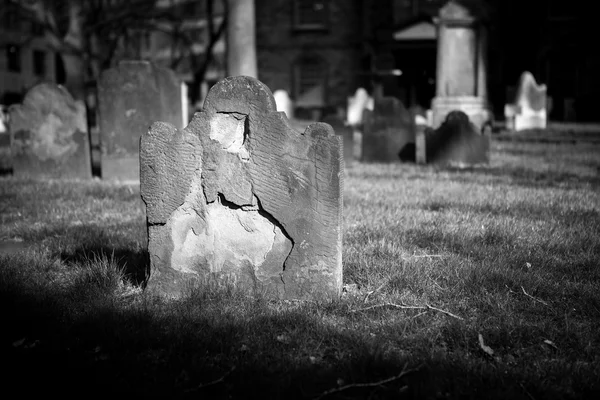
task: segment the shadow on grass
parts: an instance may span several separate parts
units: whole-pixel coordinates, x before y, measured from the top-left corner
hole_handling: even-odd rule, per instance
[[[313,398],[339,385],[372,382],[372,386],[351,388],[324,397],[328,399],[354,398],[387,399],[460,398],[523,399],[548,393],[543,384],[509,370],[499,374],[498,367],[482,354],[448,353],[444,350],[433,351],[424,343],[405,346],[401,353],[363,331],[334,325],[323,318],[323,313],[341,316],[343,308],[333,303],[274,312],[263,299],[241,297],[234,292],[210,290],[195,292],[189,298],[169,302],[141,294],[127,298],[119,298],[90,287],[86,293],[78,286],[57,288],[26,276],[24,262],[7,264],[0,259],[0,308],[5,324],[1,332],[5,390],[19,390],[20,394],[100,395],[125,394],[179,397],[230,398],[301,399]],[[446,340],[464,336],[463,328],[450,321]],[[405,364],[416,369],[402,378],[374,384],[400,373]],[[581,388],[590,387],[589,382],[583,382]]]

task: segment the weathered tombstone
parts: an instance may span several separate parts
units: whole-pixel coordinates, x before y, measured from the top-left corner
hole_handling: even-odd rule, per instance
[[[428,129],[427,125],[423,124],[416,124],[415,155],[415,162],[418,164],[427,164],[426,149],[426,134]]]
[[[91,168],[90,149],[85,106],[82,101],[75,101],[66,89],[62,86],[50,83],[43,83],[35,86],[28,91],[22,104],[14,105],[9,108],[13,175],[24,177],[65,178],[77,178],[86,179],[91,178]]]
[[[150,274],[146,288],[176,298],[194,281],[214,278],[231,282],[249,291],[255,290],[282,298],[304,298],[333,297],[340,294],[342,279],[342,239],[343,169],[341,141],[327,124],[313,123],[303,134],[294,130],[283,113],[277,112],[274,99],[268,88],[256,79],[244,76],[225,78],[212,87],[206,99],[203,111],[195,114],[189,125],[182,131],[164,122],[155,122],[140,141],[141,195],[146,204],[150,261]]]
[[[427,163],[442,165],[464,166],[489,163],[490,137],[489,131],[483,133],[472,123],[464,112],[460,111],[452,111],[447,116],[445,121],[438,129],[434,130],[430,129],[425,132],[426,152],[425,158]]]
[[[362,160],[366,162],[392,162],[401,160],[400,153],[407,154],[401,158],[404,161],[414,161],[415,127],[414,120],[408,111],[398,99],[391,97],[384,97],[375,100],[374,111],[365,110],[364,114],[364,123],[362,143]],[[406,150],[412,148],[412,150]]]
[[[294,117],[293,107],[293,103],[287,92],[284,90],[276,90],[273,94],[277,107],[277,111],[284,112],[289,120]]]
[[[337,135],[341,137],[343,141],[343,154],[345,165],[349,166],[353,164],[354,156],[354,132],[352,127],[348,126],[339,115],[330,115],[323,118],[321,122],[329,124],[333,129]]]
[[[462,3],[452,0],[440,9],[438,19],[437,60],[436,96],[432,102],[432,127],[436,128],[440,126],[448,113],[454,110],[460,110],[466,113],[479,130],[491,119],[491,113],[488,106],[487,95],[487,32],[482,22],[482,16],[476,14]]]
[[[515,104],[514,123],[514,129],[518,131],[527,129],[546,128],[547,122],[547,89],[546,84],[538,85],[530,72],[525,71],[521,76]]]
[[[103,71],[100,77],[98,88],[99,110],[99,123],[101,134],[101,174],[104,179],[115,180],[139,180],[139,141],[142,134],[146,132],[154,121],[165,121],[181,129],[183,120],[183,108],[180,83],[175,73],[171,70],[156,66],[146,61],[123,61],[116,67]]]

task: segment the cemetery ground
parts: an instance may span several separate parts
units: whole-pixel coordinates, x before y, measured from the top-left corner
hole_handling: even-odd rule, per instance
[[[211,398],[409,398],[546,399],[591,398],[600,391],[600,139],[583,134],[543,135],[534,133],[518,141],[502,135],[493,138],[490,166],[463,169],[401,164],[356,164],[346,170],[344,209],[344,290],[340,300],[315,302],[279,301],[241,294],[231,287],[210,282],[191,290],[189,296],[174,302],[149,296],[134,284],[147,264],[145,215],[137,186],[96,181],[39,181],[2,178],[0,185],[0,240],[0,292],[3,386],[7,392],[76,395],[124,394]]]

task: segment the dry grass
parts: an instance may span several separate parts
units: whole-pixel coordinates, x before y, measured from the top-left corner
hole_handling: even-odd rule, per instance
[[[134,284],[147,265],[144,212],[136,187],[95,182],[43,182],[3,179],[0,184],[0,239],[19,239],[30,245],[26,251],[0,255],[0,295],[4,328],[1,335],[6,382],[24,394],[31,392],[86,395],[111,394],[161,395],[218,398],[363,398],[504,398],[540,399],[589,398],[600,393],[600,164],[600,145],[587,137],[551,142],[494,141],[490,167],[461,170],[406,165],[358,165],[348,168],[345,193],[344,294],[340,300],[325,303],[278,301],[248,297],[230,287],[204,286],[180,301],[168,302],[143,294]]]

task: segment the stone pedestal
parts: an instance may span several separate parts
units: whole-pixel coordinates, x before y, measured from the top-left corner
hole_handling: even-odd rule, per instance
[[[479,130],[491,119],[491,114],[488,109],[487,100],[486,58],[485,54],[486,46],[486,34],[485,29],[477,18],[464,6],[454,1],[449,1],[440,11],[439,17],[436,21],[438,25],[438,46],[436,96],[432,102],[433,113],[432,118],[433,128],[439,127],[451,111],[460,110],[467,114]]]

